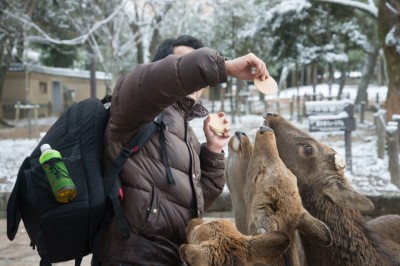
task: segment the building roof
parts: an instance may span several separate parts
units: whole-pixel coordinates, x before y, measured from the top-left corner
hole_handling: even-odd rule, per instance
[[[28,71],[30,71],[47,74],[61,76],[73,77],[86,78],[90,78],[90,71],[86,70],[76,69],[65,68],[51,67],[33,64],[26,65],[19,63],[13,63],[9,65],[8,71],[13,72],[24,72],[28,67]],[[111,80],[111,73],[104,72],[100,71],[96,71],[96,79],[105,80]]]

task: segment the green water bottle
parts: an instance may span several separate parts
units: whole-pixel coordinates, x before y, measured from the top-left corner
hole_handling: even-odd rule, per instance
[[[60,152],[56,150],[51,149],[50,144],[43,144],[40,148],[42,153],[39,159],[39,161],[43,168],[49,181],[54,195],[57,201],[62,203],[66,203],[73,200],[76,196],[77,192],[76,188],[72,180],[69,175],[61,156]]]

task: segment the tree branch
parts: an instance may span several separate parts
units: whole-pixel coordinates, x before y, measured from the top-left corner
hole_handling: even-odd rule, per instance
[[[84,43],[90,36],[93,33],[103,25],[107,23],[115,17],[121,10],[129,0],[124,0],[124,2],[111,13],[109,17],[101,21],[94,23],[90,30],[86,33],[73,39],[67,40],[61,40],[53,38],[50,36],[36,24],[20,16],[15,15],[10,12],[6,10],[0,10],[5,14],[31,26],[37,30],[43,37],[34,37],[30,39],[37,40],[43,39],[52,43],[57,44],[74,45],[78,45]]]
[[[386,2],[386,7],[395,15],[400,15],[399,11],[394,8],[396,7],[392,6],[389,2]]]
[[[378,9],[375,4],[373,0],[369,0],[369,4],[368,4],[353,0],[318,0],[316,1],[322,2],[333,3],[356,8],[360,10],[365,11],[369,13],[375,17],[378,17]]]

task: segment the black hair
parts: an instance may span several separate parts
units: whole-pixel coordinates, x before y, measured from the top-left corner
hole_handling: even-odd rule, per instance
[[[173,53],[173,48],[179,46],[186,46],[191,47],[194,49],[196,49],[204,47],[203,43],[201,41],[194,37],[189,35],[182,35],[175,39],[167,39],[161,42],[158,47],[156,53],[153,58],[152,61],[153,62],[160,60],[164,58]]]

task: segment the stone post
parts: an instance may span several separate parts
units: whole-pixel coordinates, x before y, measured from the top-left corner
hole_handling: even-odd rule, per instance
[[[290,120],[294,120],[294,103],[292,99],[290,102]]]
[[[388,156],[388,169],[390,173],[391,177],[391,182],[397,186],[399,189],[400,187],[400,176],[399,155],[398,157],[399,151],[399,147],[398,126],[398,122],[390,121],[386,127],[387,136]]]
[[[377,157],[381,159],[383,159],[385,154],[385,144],[386,132],[385,127],[384,116],[386,112],[386,110],[378,110],[378,112],[374,113],[374,122],[376,130],[377,140]]]
[[[397,126],[398,124],[398,128],[397,132],[398,130],[399,140],[399,144],[400,142],[400,114],[393,114],[392,116],[392,120],[398,123]]]
[[[360,106],[361,104],[360,117],[360,123],[363,124],[365,119],[365,115],[366,103],[365,101],[361,101]]]

